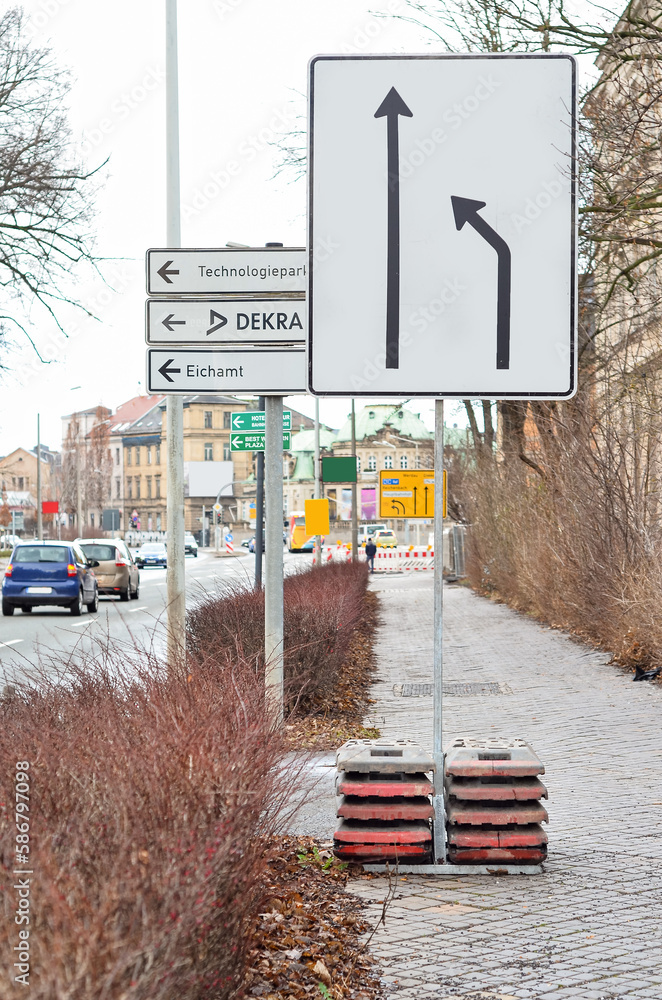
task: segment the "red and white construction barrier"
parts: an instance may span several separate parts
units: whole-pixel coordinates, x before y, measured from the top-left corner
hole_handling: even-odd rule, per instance
[[[434,551],[430,548],[403,549],[399,548],[389,549],[378,548],[374,563],[375,572],[405,572],[434,570]],[[321,562],[352,562],[352,550],[349,544],[337,543],[337,546],[323,546],[321,556]],[[360,561],[366,561],[365,549],[359,548],[358,557]],[[317,562],[313,551],[313,565]]]

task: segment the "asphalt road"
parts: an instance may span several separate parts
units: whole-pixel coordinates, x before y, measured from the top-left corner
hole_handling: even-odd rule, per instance
[[[80,618],[74,618],[67,609],[39,607],[29,615],[16,611],[12,617],[0,617],[0,688],[16,679],[25,679],[31,677],[36,663],[49,673],[56,670],[55,660],[62,661],[64,654],[88,651],[107,636],[117,648],[124,646],[152,647],[160,656],[165,650],[166,601],[166,569],[141,569],[140,578],[140,595],[137,601],[122,602],[116,597],[101,597],[97,614],[84,613]],[[197,558],[186,556],[187,607],[192,607],[204,596],[228,585],[251,587],[254,579],[254,556],[249,554],[226,558],[217,558],[212,551],[202,551]],[[289,553],[284,551],[285,573],[294,572],[297,567],[310,565],[310,555]]]

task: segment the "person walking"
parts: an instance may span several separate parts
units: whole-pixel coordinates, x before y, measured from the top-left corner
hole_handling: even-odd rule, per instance
[[[365,551],[366,557],[370,568],[370,572],[374,574],[374,559],[377,552],[377,548],[374,542],[371,539],[366,542]]]

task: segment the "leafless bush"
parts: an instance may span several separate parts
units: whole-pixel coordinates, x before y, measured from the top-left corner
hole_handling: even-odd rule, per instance
[[[287,708],[300,714],[310,713],[321,708],[336,683],[351,640],[366,611],[367,564],[363,563],[332,564],[287,577],[284,583],[284,666]],[[236,653],[254,664],[259,674],[263,676],[264,616],[264,592],[226,588],[217,596],[210,596],[187,615],[187,642],[193,655],[224,663],[227,656]]]
[[[46,680],[0,702],[0,851],[5,872],[0,943],[6,956],[18,941],[12,893],[15,841],[13,777],[16,761],[30,761],[31,854],[30,995],[35,998],[181,1000],[234,996],[244,974],[252,920],[259,908],[269,840],[286,811],[282,808],[294,778],[282,770],[283,749],[279,735],[268,730],[263,708],[263,691],[250,665],[238,657],[227,658],[219,685],[218,663],[199,658],[179,672],[166,674],[154,657],[128,658],[106,647],[99,656],[60,664],[67,677],[59,683]]]

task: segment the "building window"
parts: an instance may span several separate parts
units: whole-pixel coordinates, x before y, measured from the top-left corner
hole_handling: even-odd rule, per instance
[[[126,463],[129,467],[132,463],[132,450],[130,446],[126,448]]]
[[[213,443],[209,442],[204,444],[204,461],[213,461]]]
[[[140,477],[135,477],[135,495],[136,499],[141,499],[141,482]]]
[[[118,466],[120,463],[120,450],[118,446],[115,450],[116,454],[115,455],[115,461]]]
[[[161,495],[161,477],[156,475],[155,480],[155,497],[160,499]]]
[[[211,429],[213,425],[212,423],[213,417],[213,411],[204,411],[204,429]]]
[[[147,464],[150,465],[152,464],[152,455],[151,446],[148,446],[146,450],[147,458]]]
[[[138,467],[140,464],[140,449],[137,445],[135,448],[135,463]]]
[[[157,465],[160,465],[161,461],[161,453],[160,444],[157,444],[155,449],[156,453],[155,460]]]
[[[389,470],[393,468],[393,457],[391,453],[384,455],[384,469]]]
[[[231,429],[231,411],[223,411],[223,429]]]
[[[24,487],[24,478],[22,477],[18,477],[18,489],[19,491],[23,491]]]
[[[161,514],[157,514],[156,519],[156,530],[159,531],[161,530]]]
[[[128,476],[127,481],[127,491],[128,499],[133,499],[133,478]]]
[[[231,453],[231,449],[229,444],[223,444],[223,461],[231,461],[232,459]]]
[[[95,516],[93,512],[91,513],[90,514],[90,525],[93,529],[94,528],[95,522]]]
[[[147,493],[147,498],[151,499],[152,497],[152,478],[153,477],[150,476],[146,477]]]
[[[375,471],[377,467],[376,455],[370,455],[368,458],[368,471]]]
[[[356,463],[357,473],[361,473],[361,458],[360,456],[356,456]]]
[[[408,467],[408,458],[406,454],[402,454],[400,460],[400,468],[404,470],[409,468]]]
[[[116,482],[116,499],[120,499],[121,497],[121,479],[117,477]]]

